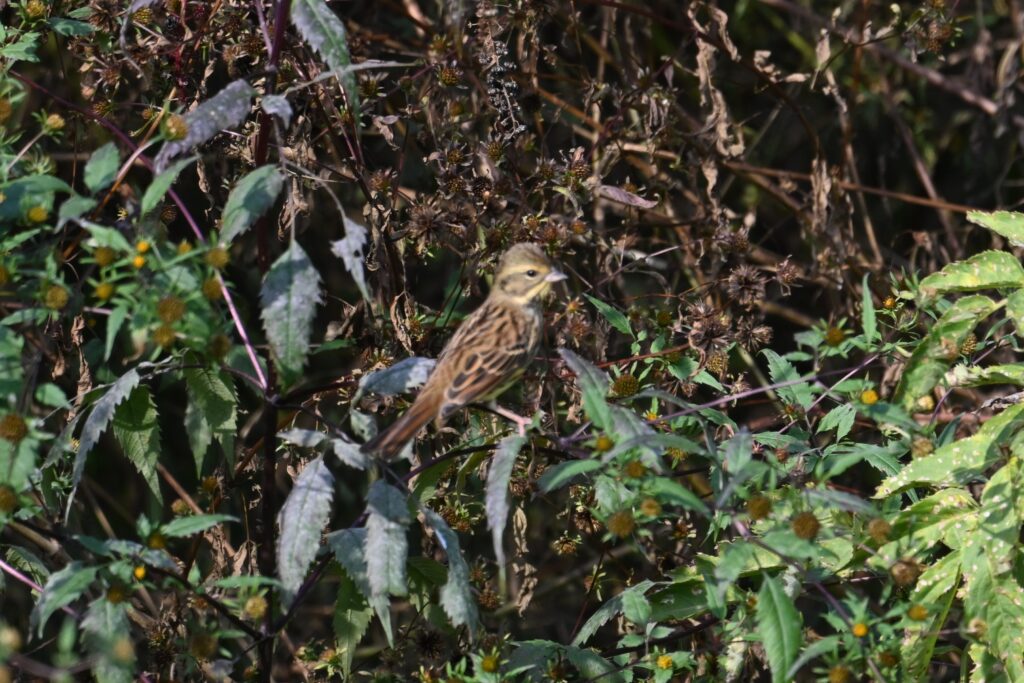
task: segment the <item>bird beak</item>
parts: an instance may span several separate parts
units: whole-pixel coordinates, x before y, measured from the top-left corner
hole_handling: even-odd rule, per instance
[[[549,274],[545,276],[544,281],[549,283],[553,283],[561,281],[567,279],[566,275],[560,271],[556,270],[552,270]]]

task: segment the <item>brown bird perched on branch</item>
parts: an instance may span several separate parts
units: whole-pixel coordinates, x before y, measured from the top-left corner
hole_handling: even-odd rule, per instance
[[[470,403],[493,400],[519,378],[535,354],[542,337],[543,323],[541,301],[555,283],[566,277],[552,262],[538,244],[520,243],[508,249],[498,263],[492,288],[487,298],[462,324],[445,346],[432,373],[409,409],[395,422],[364,445],[361,450],[391,459],[432,419],[440,427],[452,412]],[[522,434],[530,421],[491,404],[494,411],[514,421]]]

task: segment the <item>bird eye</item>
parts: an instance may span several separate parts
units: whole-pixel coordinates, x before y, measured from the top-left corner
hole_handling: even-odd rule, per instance
[[[531,278],[536,277],[538,273],[535,269],[531,269],[527,271],[526,270],[526,275]]]

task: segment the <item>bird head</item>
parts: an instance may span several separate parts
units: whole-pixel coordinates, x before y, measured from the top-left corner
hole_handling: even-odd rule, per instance
[[[508,298],[521,305],[526,305],[546,295],[550,290],[553,284],[566,278],[565,274],[558,270],[541,247],[533,243],[519,243],[510,247],[500,259],[495,275],[494,284],[492,292]]]

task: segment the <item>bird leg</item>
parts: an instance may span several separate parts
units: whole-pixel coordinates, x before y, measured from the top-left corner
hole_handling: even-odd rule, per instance
[[[492,412],[513,422],[517,425],[517,431],[520,436],[525,436],[527,427],[532,425],[533,421],[532,417],[524,417],[501,407],[495,400],[488,403],[488,407]]]

